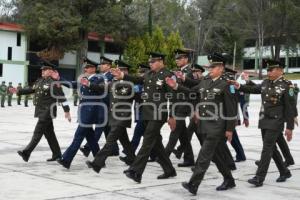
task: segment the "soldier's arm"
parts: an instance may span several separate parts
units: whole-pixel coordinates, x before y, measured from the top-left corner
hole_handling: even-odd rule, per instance
[[[293,130],[294,128],[294,122],[295,112],[291,112],[294,108],[295,110],[295,105],[291,98],[294,98],[294,94],[292,90],[294,89],[292,87],[291,89],[288,85],[283,95],[284,107],[284,112],[287,124],[286,129]]]
[[[100,84],[90,83],[89,88],[94,91],[100,93],[104,93],[105,90],[107,86],[107,84],[103,83]]]
[[[144,83],[144,78],[143,77],[139,77],[130,75],[124,75],[123,80],[133,82],[135,84],[139,84],[143,85]]]
[[[23,95],[29,95],[35,93],[35,89],[31,88],[24,88],[19,90],[18,89],[17,94],[18,96]]]
[[[226,119],[226,131],[228,131],[232,132],[233,131],[235,127],[235,123],[237,118],[237,107],[235,98],[234,94],[231,93],[230,86],[227,85],[224,91],[224,104],[226,105],[222,106],[225,108],[223,108],[225,112],[224,112]]]
[[[186,77],[184,83],[187,87],[193,87],[198,85],[201,81],[202,80],[196,80],[189,77]]]
[[[261,84],[255,84],[254,82],[250,82],[244,85],[239,85],[241,86],[237,89],[240,91],[245,92],[243,93],[257,94],[261,94]]]
[[[57,85],[58,84],[53,84],[53,93],[58,102],[62,104],[63,109],[65,113],[68,113],[70,110],[68,103],[68,102],[62,89],[63,88]]]

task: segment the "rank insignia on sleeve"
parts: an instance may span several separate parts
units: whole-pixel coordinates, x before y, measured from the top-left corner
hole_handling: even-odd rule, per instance
[[[234,85],[230,85],[230,92],[231,94],[235,94],[235,90]]]
[[[294,96],[294,89],[293,88],[289,88],[289,94],[290,96]]]

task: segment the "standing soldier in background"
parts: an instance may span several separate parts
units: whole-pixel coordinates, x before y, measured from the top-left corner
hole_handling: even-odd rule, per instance
[[[78,102],[78,93],[77,89],[73,89],[73,100],[74,106],[77,106]]]
[[[12,100],[13,92],[11,92],[11,89],[15,87],[12,86],[12,82],[9,82],[9,84],[7,88],[8,103],[8,106],[12,106]]]
[[[32,152],[38,144],[43,136],[46,138],[52,152],[52,158],[46,160],[49,161],[54,161],[61,157],[61,152],[60,147],[55,134],[53,124],[53,118],[57,117],[56,116],[57,110],[56,104],[58,100],[61,103],[65,113],[65,118],[71,121],[71,117],[69,111],[70,110],[63,92],[61,86],[52,83],[56,80],[51,78],[55,65],[45,61],[44,62],[41,68],[42,72],[42,77],[37,80],[32,88],[24,89],[17,91],[17,95],[26,95],[30,94],[35,93],[36,103],[35,112],[34,117],[39,118],[34,131],[33,136],[29,144],[22,150],[17,152],[27,163]]]
[[[18,95],[17,98],[17,105],[21,105],[21,95]],[[22,88],[22,84],[20,83],[18,83],[17,90],[21,90]]]
[[[296,105],[297,105],[298,98],[299,88],[297,84],[295,82],[294,86],[294,90]]]
[[[5,107],[5,104],[4,106],[5,102],[5,98],[7,93],[7,86],[5,85],[5,81],[2,81],[2,83],[0,87],[0,91],[1,101],[1,107]]]

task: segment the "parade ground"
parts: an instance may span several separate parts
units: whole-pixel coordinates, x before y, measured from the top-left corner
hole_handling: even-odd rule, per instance
[[[260,100],[252,97],[249,108],[250,118],[250,128],[241,127],[237,128],[240,139],[244,147],[247,158],[245,162],[237,163],[237,169],[233,173],[237,187],[224,192],[218,192],[214,189],[223,181],[214,164],[210,166],[202,183],[199,188],[197,196],[193,196],[181,187],[181,182],[188,181],[192,173],[190,168],[178,168],[177,164],[182,161],[171,155],[171,160],[177,171],[177,177],[164,180],[157,180],[157,176],[163,173],[158,163],[148,163],[140,185],[125,177],[123,171],[128,168],[118,157],[109,157],[104,168],[97,174],[85,165],[86,158],[79,151],[68,171],[55,162],[46,162],[46,159],[51,157],[51,152],[44,137],[31,156],[29,162],[25,163],[17,153],[18,150],[22,150],[30,141],[37,119],[33,119],[34,109],[30,100],[30,107],[18,106],[13,101],[13,107],[0,108],[0,200],[39,199],[53,200],[58,199],[97,199],[131,200],[140,199],[150,200],[201,199],[213,200],[218,199],[227,200],[275,200],[279,199],[296,200],[300,198],[300,129],[296,127],[293,140],[289,144],[296,165],[289,167],[293,176],[284,183],[276,183],[279,174],[275,165],[272,161],[263,187],[255,188],[246,181],[254,176],[256,169],[254,161],[260,158],[262,143],[260,131],[257,127],[260,104]],[[62,108],[58,107],[58,117],[54,120],[54,124],[57,137],[63,153],[70,143],[77,127],[76,118],[77,107],[71,107],[72,123],[65,121]],[[167,143],[170,131],[166,124],[162,129],[163,143]],[[195,157],[197,156],[200,148],[198,139],[194,136],[192,141]],[[100,148],[104,145],[105,140],[103,135],[100,142]],[[134,129],[128,129],[131,138]],[[229,144],[234,157],[235,153]],[[88,159],[92,161],[92,154]]]

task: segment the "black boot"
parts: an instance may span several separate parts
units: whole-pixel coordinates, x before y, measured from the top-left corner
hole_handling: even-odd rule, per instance
[[[27,162],[28,162],[30,155],[29,155],[23,151],[18,151],[17,154],[18,152],[19,156],[21,156],[24,161]]]
[[[56,161],[60,159],[61,159],[61,154],[60,156],[56,156],[48,159],[45,161],[49,162]]]
[[[260,162],[260,160],[256,160],[258,161],[255,161],[255,165],[259,166]]]
[[[57,162],[65,168],[67,169],[71,169],[70,168],[71,163],[67,161],[62,159],[58,159]]]
[[[179,151],[175,149],[171,152],[175,155],[175,156],[177,159],[181,159],[182,155],[182,152]]]
[[[183,163],[179,163],[178,166],[179,167],[191,167],[195,165],[194,161],[184,161]]]
[[[229,179],[225,179],[223,183],[215,189],[218,191],[222,191],[230,189],[235,187],[236,186],[235,182],[233,178]]]
[[[184,188],[194,195],[198,194],[197,193],[198,187],[192,184],[185,182],[183,182],[182,185]]]
[[[88,168],[92,168],[96,173],[99,173],[101,169],[102,168],[96,165],[92,162],[90,161],[86,161],[86,166],[87,164]]]
[[[157,179],[168,179],[168,178],[177,176],[177,174],[174,168],[173,171],[169,172],[166,173],[166,172],[163,174],[157,177]]]
[[[128,159],[127,155],[126,157],[121,157],[120,155],[119,159],[123,162],[130,166],[133,162],[133,160]]]
[[[85,157],[88,157],[90,153],[90,150],[83,147],[80,147],[80,151],[82,152]]]
[[[288,169],[283,175],[282,173],[276,181],[277,182],[285,182],[286,180],[287,179],[291,177],[292,175],[290,171]]]
[[[136,171],[130,170],[125,170],[124,172],[127,177],[133,180],[138,183],[141,183],[142,176],[135,172]]]
[[[263,180],[261,180],[255,176],[256,177],[252,177],[254,178],[248,180],[248,184],[249,183],[256,186],[257,187],[259,187],[263,185]]]
[[[285,166],[288,167],[295,164],[294,161],[295,160],[287,161],[287,159],[284,163]]]

